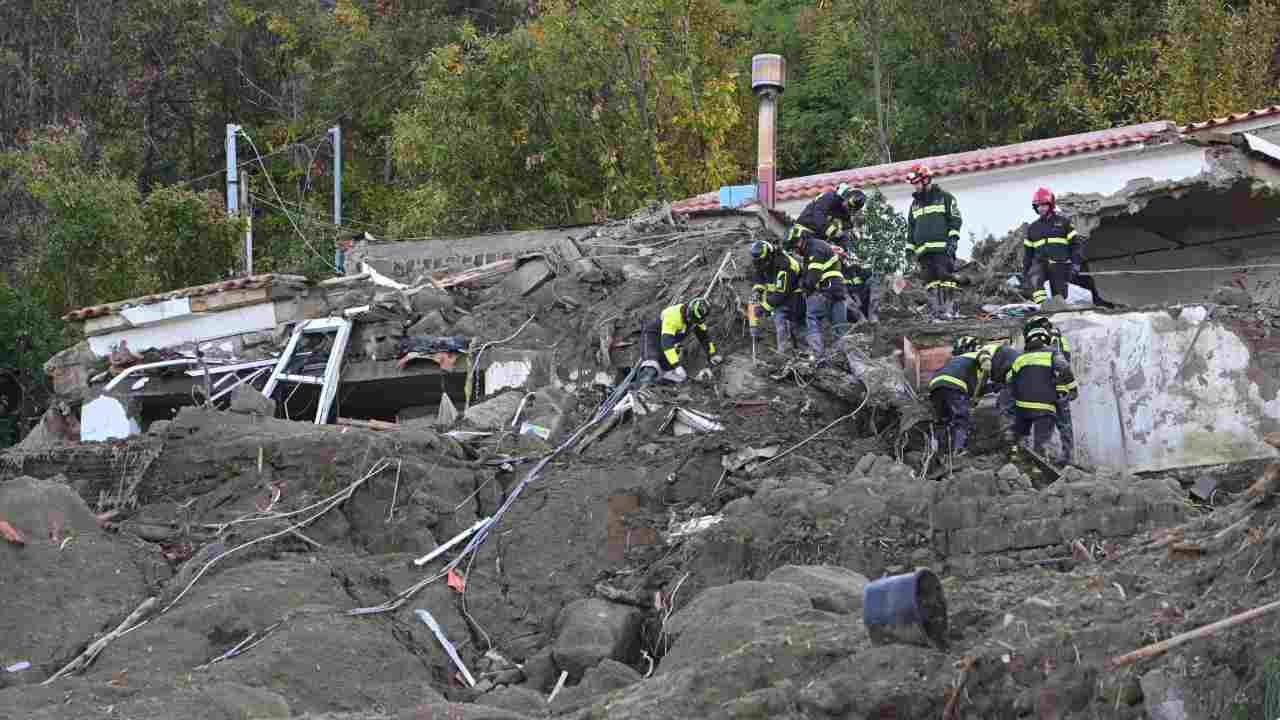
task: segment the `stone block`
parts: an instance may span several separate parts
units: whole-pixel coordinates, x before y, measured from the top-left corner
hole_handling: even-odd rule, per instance
[[[584,599],[569,604],[561,611],[556,623],[558,630],[552,653],[554,661],[560,670],[569,672],[572,679],[581,678],[587,669],[608,658],[625,662],[633,660],[638,651],[641,616],[637,609],[597,599]]]
[[[976,499],[949,499],[941,502],[933,502],[930,507],[930,521],[935,531],[949,531],[963,528],[980,526],[984,520],[982,500]]]
[[[540,257],[523,263],[510,275],[504,281],[505,286],[513,292],[523,296],[527,295],[535,291],[545,283],[555,277],[555,272],[546,260]]]
[[[237,413],[270,417],[274,417],[276,410],[276,404],[274,400],[266,397],[259,391],[248,384],[243,384],[233,390],[231,394],[230,410]]]
[[[766,577],[765,582],[789,583],[801,587],[809,596],[814,608],[840,614],[856,614],[861,612],[864,588],[868,581],[865,576],[842,567],[826,565],[808,566],[786,565],[775,570]]]

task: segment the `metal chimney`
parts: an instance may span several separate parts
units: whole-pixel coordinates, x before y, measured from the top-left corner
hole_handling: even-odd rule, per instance
[[[776,145],[777,102],[785,87],[785,59],[779,54],[758,54],[752,58],[752,91],[759,99],[758,134],[757,200],[764,208],[773,209],[775,204],[775,191],[776,171],[775,167]]]

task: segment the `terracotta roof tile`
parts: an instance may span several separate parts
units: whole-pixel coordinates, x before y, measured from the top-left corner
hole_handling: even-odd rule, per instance
[[[1182,127],[1181,132],[1188,133],[1224,126],[1261,117],[1280,114],[1280,105],[1272,105],[1264,107],[1230,114],[1226,116],[1189,124]]]
[[[905,182],[906,174],[915,163],[927,164],[937,178],[1004,167],[1105,149],[1139,144],[1162,134],[1174,132],[1176,127],[1168,121],[1154,122],[977,150],[789,179],[778,181],[776,188],[776,200],[783,201],[809,197],[834,188],[841,182],[859,186],[870,186]],[[686,212],[715,208],[719,205],[718,191],[700,195],[673,203],[673,211]]]
[[[196,297],[210,295],[232,290],[264,288],[278,284],[301,285],[308,281],[305,277],[292,275],[264,274],[232,279],[215,283],[191,287],[110,303],[81,308],[70,312],[61,318],[68,322],[76,322],[116,313],[126,308],[159,303],[173,299]]]

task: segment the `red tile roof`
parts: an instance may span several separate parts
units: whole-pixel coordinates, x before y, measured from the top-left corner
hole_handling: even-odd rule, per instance
[[[299,286],[304,284],[308,281],[304,276],[273,274],[263,274],[192,287],[105,304],[87,307],[72,311],[61,318],[68,322],[76,322],[116,313],[126,308],[163,302],[167,300],[211,295],[232,290],[266,288],[277,284]]]
[[[789,179],[779,181],[776,186],[776,200],[783,201],[811,197],[845,183],[857,186],[871,186],[906,182],[906,174],[915,163],[922,163],[928,166],[936,177],[980,171],[1100,150],[1139,144],[1163,134],[1176,132],[1176,127],[1169,121],[1153,122],[977,150]],[[673,211],[686,212],[719,207],[719,193],[711,192],[673,203]]]
[[[1257,118],[1280,114],[1280,105],[1271,105],[1265,107],[1231,114],[1224,116],[1186,125],[1181,128],[1182,133],[1189,133],[1224,126]]]

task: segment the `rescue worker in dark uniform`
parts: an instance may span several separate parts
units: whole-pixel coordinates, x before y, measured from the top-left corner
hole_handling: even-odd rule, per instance
[[[842,182],[835,190],[822,193],[804,208],[789,232],[787,249],[794,249],[802,237],[815,236],[834,244],[837,237],[848,230],[852,224],[852,216],[861,210],[866,201],[865,193]]]
[[[946,427],[949,453],[963,454],[967,446],[967,440],[973,429],[971,407],[982,394],[990,364],[990,354],[980,351],[978,339],[971,336],[961,336],[954,339],[951,359],[931,377],[929,386],[931,403],[937,420]]]
[[[841,265],[841,254],[830,244],[811,235],[801,237],[795,252],[804,266],[802,285],[805,300],[806,340],[812,355],[820,362],[824,354],[824,336],[821,318],[827,317],[830,321],[834,338],[838,338],[847,332],[849,325],[847,314],[847,287]]]
[[[789,353],[794,349],[793,336],[795,330],[803,324],[805,313],[804,296],[800,287],[804,268],[795,257],[765,241],[755,241],[750,249],[753,266],[753,291],[756,295],[756,300],[766,312],[773,315],[778,353]]]
[[[916,188],[908,214],[908,252],[920,267],[931,317],[937,320],[957,317],[953,293],[958,288],[954,275],[956,257],[962,219],[955,197],[932,183],[930,170],[927,166],[916,164],[906,177]]]
[[[641,341],[642,362],[637,380],[641,384],[646,384],[659,380],[672,383],[683,383],[688,376],[681,362],[680,349],[690,330],[705,347],[712,365],[719,365],[722,360],[709,336],[705,323],[709,313],[709,304],[704,298],[696,298],[686,303],[672,305],[665,308],[643,326]]]
[[[1025,351],[1012,362],[1006,381],[1011,389],[1014,402],[1014,418],[1011,441],[1015,454],[1020,442],[1031,435],[1033,449],[1039,455],[1052,434],[1057,407],[1057,385],[1074,383],[1074,378],[1069,364],[1063,354],[1052,347],[1050,333],[1041,326],[1024,329]]]
[[[1068,295],[1068,282],[1080,272],[1083,259],[1084,243],[1068,219],[1056,211],[1056,197],[1050,189],[1042,187],[1034,192],[1032,206],[1038,217],[1027,229],[1024,244],[1023,280],[1030,287],[1033,303],[1042,304],[1048,299],[1043,287],[1047,278],[1053,296],[1065,299]]]
[[[1074,458],[1074,433],[1070,405],[1079,395],[1077,380],[1073,377],[1057,384],[1055,389],[1057,394],[1055,416],[1055,422],[1059,435],[1061,448],[1058,463],[1063,466],[1071,464]],[[1046,316],[1029,320],[1026,324],[1026,328],[1041,327],[1050,333],[1050,344],[1054,350],[1060,352],[1069,365],[1072,359],[1070,342],[1052,323]]]

